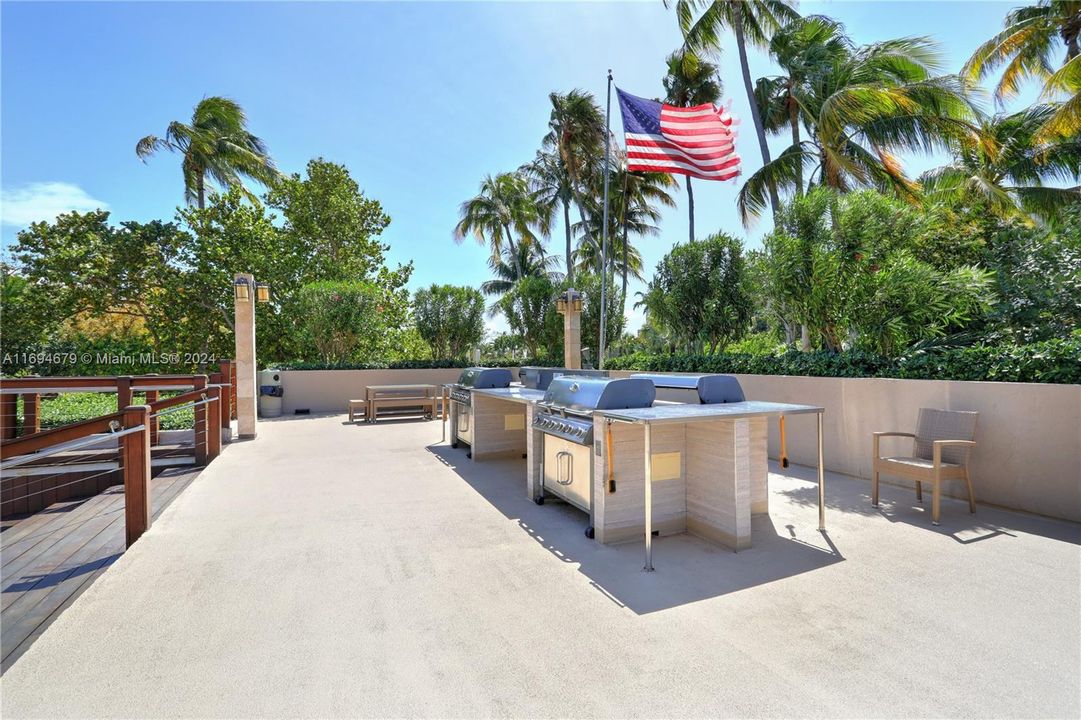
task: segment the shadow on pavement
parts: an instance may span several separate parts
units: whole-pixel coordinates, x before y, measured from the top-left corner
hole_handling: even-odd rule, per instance
[[[779,532],[770,516],[755,516],[752,522],[753,548],[736,553],[688,534],[656,538],[653,543],[654,573],[643,572],[644,546],[640,541],[606,546],[585,537],[587,515],[568,505],[551,501],[540,507],[525,496],[526,462],[520,459],[497,459],[475,463],[465,457],[465,451],[444,445],[431,445],[427,449],[509,519],[554,556],[559,562],[578,565],[578,570],[589,578],[593,586],[608,599],[641,615],[727,594],[822,568],[845,560],[828,535],[813,528],[783,527]]]

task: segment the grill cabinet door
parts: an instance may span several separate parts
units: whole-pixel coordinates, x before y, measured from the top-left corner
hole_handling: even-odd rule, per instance
[[[590,510],[592,495],[592,456],[590,447],[571,442],[545,433],[544,438],[544,487],[546,492],[550,492],[587,512]]]

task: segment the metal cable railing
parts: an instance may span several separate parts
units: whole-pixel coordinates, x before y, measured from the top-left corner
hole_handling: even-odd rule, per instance
[[[4,437],[0,443],[0,510],[6,516],[39,511],[54,503],[97,495],[110,486],[122,483],[127,543],[132,544],[150,525],[151,478],[161,466],[206,465],[220,454],[224,399],[231,403],[231,388],[207,383],[205,377],[195,381],[196,389],[159,399],[156,392],[147,394],[145,404],[132,404],[134,392],[126,394],[127,404],[118,412],[45,430],[36,430],[21,437]],[[159,444],[158,418],[193,411],[192,425],[179,443]]]
[[[55,445],[42,450],[8,458],[0,462],[0,470],[7,473],[7,477],[0,477],[0,487],[6,495],[22,484],[28,491],[0,502],[0,507],[8,506],[45,494],[54,493],[63,488],[75,485],[81,485],[88,489],[95,486],[90,484],[93,480],[122,471],[120,439],[129,435],[145,431],[147,426],[141,424],[130,428],[118,429]],[[66,461],[37,465],[30,464],[47,458],[77,451],[84,453]],[[42,487],[50,477],[61,477],[78,473],[78,479]],[[116,451],[108,453],[107,459],[99,459],[85,454],[102,449]],[[37,485],[39,490],[29,491],[31,485]],[[108,442],[106,448],[94,448]],[[83,472],[94,472],[88,476]]]

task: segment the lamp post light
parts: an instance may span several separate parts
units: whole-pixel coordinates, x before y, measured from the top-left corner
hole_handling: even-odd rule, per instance
[[[237,373],[237,412],[238,434],[241,439],[250,439],[256,437],[257,400],[255,330],[255,302],[265,303],[270,301],[270,286],[266,283],[256,283],[252,274],[238,273],[234,281],[234,304],[235,354]]]
[[[571,369],[581,369],[582,365],[581,338],[582,293],[570,287],[556,298],[556,311],[564,316],[564,344],[565,356],[564,367]]]
[[[236,301],[241,302],[250,302],[254,293],[255,300],[260,303],[266,303],[270,301],[270,287],[268,283],[262,282],[256,283],[251,275],[242,274],[238,274],[234,283],[234,296]]]

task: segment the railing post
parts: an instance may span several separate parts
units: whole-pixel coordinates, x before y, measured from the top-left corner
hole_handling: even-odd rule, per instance
[[[160,419],[156,417],[151,417],[149,423],[150,443],[152,447],[157,445],[159,440],[160,423]],[[145,399],[147,406],[159,400],[159,391],[155,390],[147,390],[145,393]]]
[[[207,435],[207,462],[211,462],[219,456],[221,452],[222,435],[220,417],[222,410],[222,387],[218,385],[211,385],[208,389],[208,399],[212,401],[206,406],[208,410]]]
[[[149,424],[150,406],[130,406],[123,409],[123,424],[125,429],[143,425],[143,431],[128,434],[121,438],[125,501],[126,544],[129,548],[150,526],[151,518],[151,495],[150,491],[151,471],[151,458]]]
[[[220,367],[224,383],[228,384],[229,388],[227,401],[225,404],[228,409],[224,414],[223,427],[228,427],[228,423],[234,417],[236,394],[235,369],[232,360],[227,359],[220,362]]]
[[[132,405],[132,384],[133,378],[130,376],[120,376],[116,378],[117,398],[117,410],[122,411]]]
[[[195,456],[196,464],[201,466],[206,465],[208,458],[208,442],[210,430],[207,420],[207,404],[198,404],[194,409],[195,420],[194,424]],[[207,378],[204,374],[200,376],[194,376],[194,390],[205,390],[207,386]]]
[[[21,435],[28,435],[40,432],[40,393],[27,393],[22,395],[24,411]]]
[[[220,425],[221,429],[231,432],[232,406],[232,385],[226,381],[222,388],[221,395],[221,402]]]
[[[17,405],[18,395],[14,394],[4,394],[0,396],[0,440],[6,440],[15,438],[17,433]]]

